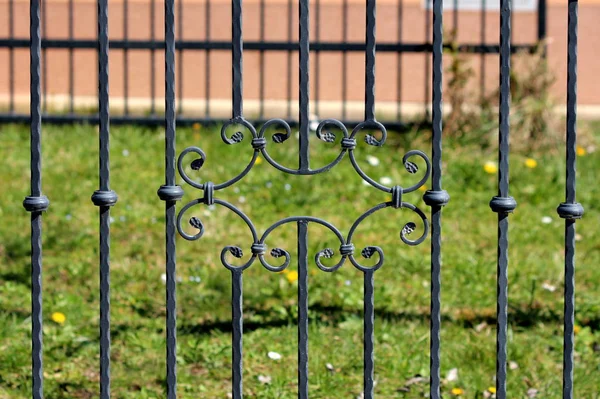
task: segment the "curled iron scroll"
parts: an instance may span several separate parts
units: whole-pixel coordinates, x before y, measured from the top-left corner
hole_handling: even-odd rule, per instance
[[[415,240],[411,240],[407,237],[415,230],[416,226],[415,222],[409,222],[404,225],[400,232],[400,239],[407,245],[415,246],[423,242],[429,234],[429,223],[425,214],[417,207],[410,203],[402,202],[401,208],[407,208],[414,212],[421,220],[423,224],[423,233]],[[349,257],[352,264],[361,271],[374,271],[378,269],[383,265],[384,259],[384,252],[379,246],[369,246],[361,249],[361,255],[365,258],[371,258],[374,254],[378,254],[378,260],[376,264],[372,266],[365,266],[359,263],[352,253]],[[359,225],[369,216],[382,209],[393,207],[392,201],[381,203],[370,209],[364,213],[355,221],[350,230],[346,241],[351,244],[355,232]]]
[[[297,216],[295,217],[290,217],[280,220],[269,227],[263,234],[259,241],[260,244],[264,245],[266,240],[273,230],[285,224],[295,222],[310,222],[322,225],[334,233],[340,242],[341,247],[345,244],[343,236],[337,228],[328,222],[315,217],[305,216]],[[271,252],[271,256],[278,257],[285,256],[285,261],[279,266],[273,266],[267,262],[263,255],[259,255],[259,259],[261,263],[266,269],[274,272],[278,272],[282,271],[288,267],[290,262],[290,255],[285,249],[279,248],[274,248]],[[345,262],[347,255],[341,255],[341,259],[334,265],[329,267],[322,264],[321,259],[323,257],[331,258],[334,254],[333,250],[329,248],[326,248],[319,251],[315,256],[315,261],[317,265],[321,270],[331,272],[340,268]]]
[[[196,234],[190,235],[184,231],[182,222],[185,214],[190,208],[198,204],[205,204],[205,198],[197,198],[187,203],[178,213],[176,226],[179,233],[183,238],[189,241],[194,241],[200,239],[204,233],[204,225],[199,217],[193,216],[188,219],[189,224],[198,231]],[[242,248],[232,245],[228,245],[222,249],[220,258],[223,265],[230,270],[245,270],[253,263],[257,256],[253,253],[249,260],[244,264],[240,266],[236,266],[230,263],[227,259],[227,253],[237,258],[241,258],[243,254]],[[241,218],[245,222],[249,229],[253,239],[253,243],[257,243],[258,235],[252,221],[240,210],[229,202],[218,199],[214,199],[214,203],[222,206],[230,210]]]

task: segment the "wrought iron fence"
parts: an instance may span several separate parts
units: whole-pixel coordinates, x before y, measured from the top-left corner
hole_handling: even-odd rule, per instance
[[[251,258],[240,267],[230,262],[229,257],[241,258],[243,250],[236,246],[225,246],[221,252],[221,262],[232,273],[232,398],[242,398],[243,370],[243,333],[242,282],[243,272],[257,260],[269,271],[282,271],[292,262],[289,252],[282,248],[271,248],[270,256],[284,260],[275,266],[267,261],[266,238],[282,224],[296,223],[298,236],[298,398],[308,398],[308,273],[308,225],[319,224],[330,230],[340,242],[338,263],[330,267],[324,265],[321,259],[335,256],[335,251],[328,248],[319,251],[314,258],[315,265],[326,272],[334,272],[348,261],[364,274],[364,398],[374,398],[374,284],[376,272],[384,263],[384,253],[378,246],[367,246],[359,252],[363,258],[376,257],[376,265],[368,267],[361,264],[355,255],[353,232],[365,218],[386,207],[410,209],[422,225],[422,234],[414,240],[409,237],[418,226],[413,222],[407,223],[400,233],[401,240],[407,245],[419,245],[431,235],[430,391],[430,398],[440,399],[440,371],[442,208],[449,202],[449,196],[442,186],[442,76],[443,41],[442,0],[433,0],[432,87],[432,113],[433,127],[431,160],[421,151],[411,150],[404,156],[404,168],[411,174],[423,174],[414,185],[387,187],[375,181],[362,170],[355,157],[359,136],[374,130],[380,133],[364,135],[365,145],[382,146],[387,138],[386,127],[375,118],[376,0],[366,1],[365,90],[365,118],[351,131],[342,121],[331,119],[322,121],[316,131],[316,138],[309,134],[309,63],[310,51],[309,22],[309,0],[299,0],[300,99],[298,169],[283,166],[270,156],[267,148],[284,144],[291,134],[290,124],[282,119],[271,119],[260,126],[245,120],[242,87],[242,64],[244,43],[242,37],[242,0],[232,0],[232,118],[223,125],[220,136],[227,145],[239,145],[244,142],[244,132],[250,136],[251,161],[239,175],[219,183],[194,181],[186,172],[186,165],[197,171],[202,168],[206,155],[199,147],[189,147],[176,156],[175,60],[176,56],[174,0],[165,0],[165,76],[166,94],[164,123],[165,129],[165,184],[159,187],[158,195],[165,203],[166,225],[166,331],[167,397],[173,399],[177,397],[176,342],[176,233],[191,241],[199,239],[205,230],[202,221],[193,215],[186,221],[198,231],[188,235],[183,227],[186,211],[199,204],[223,206],[241,218],[249,228],[252,237],[249,243]],[[312,175],[332,169],[347,156],[358,175],[376,190],[391,194],[391,200],[374,205],[356,219],[346,237],[328,221],[309,216],[292,216],[281,220],[259,234],[249,217],[233,205],[217,197],[216,193],[235,184],[251,171],[259,154],[272,166],[285,174]],[[109,144],[111,118],[109,114],[109,79],[108,0],[98,0],[99,160],[99,189],[92,194],[92,201],[99,209],[100,335],[100,398],[110,398],[110,208],[117,203],[117,194],[110,189]],[[31,195],[24,200],[24,208],[31,213],[32,317],[32,357],[33,399],[43,398],[42,271],[42,216],[50,202],[42,192],[41,145],[42,138],[40,0],[31,0],[31,83]],[[511,0],[501,0],[500,37],[499,177],[497,194],[490,202],[491,210],[498,214],[497,342],[496,397],[506,399],[508,264],[508,217],[517,205],[509,193],[510,73]],[[584,212],[575,195],[577,60],[577,0],[568,0],[568,91],[566,137],[566,200],[557,207],[558,215],[565,220],[565,281],[563,398],[573,399],[574,282],[575,222]],[[310,167],[309,140],[340,143],[340,155],[329,164],[316,170]],[[425,213],[405,199],[429,179],[431,173],[432,189],[424,193],[424,201],[431,209],[431,223]],[[184,206],[176,214],[176,205],[183,195],[183,189],[176,184],[176,171],[190,186],[201,191],[201,195]],[[420,157],[427,166],[425,171],[419,171],[411,157]],[[342,134],[337,136],[332,131],[334,127]]]
[[[138,34],[132,39],[132,20],[142,18],[131,13],[130,0],[124,0],[116,8],[122,16],[118,34],[112,35],[109,41],[111,49],[122,55],[122,98],[117,110],[114,100],[111,108],[113,124],[162,125],[162,91],[159,98],[157,61],[165,47],[165,40],[156,30],[157,0],[147,0],[148,22],[143,24],[147,31],[145,39]],[[217,95],[211,87],[211,81],[223,78],[217,76],[214,66],[214,57],[232,50],[232,40],[215,37],[214,18],[215,0],[206,0],[202,14],[203,36],[200,40],[184,32],[186,0],[177,0],[175,7],[177,25],[175,48],[177,63],[177,124],[225,122],[227,117],[215,112],[215,106],[211,105]],[[78,100],[77,76],[94,74],[98,71],[85,71],[77,66],[77,56],[98,48],[97,40],[88,36],[82,37],[76,26],[78,17],[77,4],[72,0],[66,2],[66,31],[59,35],[49,33],[47,27],[54,22],[48,19],[49,10],[56,5],[49,0],[42,0],[41,5],[41,43],[42,59],[48,61],[50,55],[66,50],[65,68],[59,73],[69,75],[60,91],[68,96],[65,105],[58,110],[49,105],[49,82],[51,78],[47,61],[43,63],[41,73],[42,91],[42,117],[46,123],[99,123],[99,109],[93,109],[86,100],[83,106]],[[321,117],[324,92],[332,90],[327,86],[327,71],[338,70],[341,77],[340,108],[332,114],[351,127],[361,122],[348,112],[350,97],[349,91],[360,76],[352,73],[349,63],[352,55],[365,53],[365,42],[352,40],[349,30],[357,21],[349,15],[349,0],[340,0],[341,39],[326,38],[323,17],[325,5],[317,0],[309,5],[314,13],[314,34],[310,42],[310,51],[313,57],[313,114]],[[406,55],[423,53],[424,79],[419,85],[422,89],[423,107],[419,113],[430,123],[431,83],[431,53],[433,49],[431,31],[433,2],[429,0],[424,2],[424,26],[415,30],[423,32],[420,39],[407,40],[405,26],[412,26],[405,16],[405,0],[399,0],[393,6],[398,25],[396,35],[388,34],[377,42],[378,54],[395,55],[392,68],[396,75],[390,108],[382,118],[390,129],[403,127],[403,105],[406,101],[406,84],[402,76],[406,68]],[[273,40],[268,38],[266,11],[269,5],[263,0],[258,3],[258,14],[253,22],[259,26],[258,38],[244,42],[244,52],[258,54],[257,94],[258,108],[248,119],[261,124],[269,119],[264,106],[270,99],[266,91],[269,80],[267,69],[267,59],[270,55],[287,54],[281,66],[285,71],[285,81],[279,81],[280,91],[285,92],[285,112],[278,115],[292,125],[300,123],[292,111],[297,98],[292,84],[295,59],[300,50],[294,31],[297,16],[293,0],[287,0],[285,15],[280,16],[287,29],[287,39]],[[0,49],[7,49],[8,79],[6,108],[0,110],[0,122],[27,122],[29,117],[15,105],[15,51],[29,46],[29,40],[15,33],[15,0],[7,0],[8,37],[0,38]],[[490,0],[481,0],[481,10],[478,22],[479,36],[462,43],[443,42],[444,48],[478,56],[480,60],[478,89],[482,94],[486,92],[486,61],[489,55],[499,55],[500,45],[486,36],[490,17],[488,7]],[[203,54],[201,85],[195,92],[204,100],[203,104],[193,108],[185,106],[184,92],[189,80],[196,77],[184,70],[186,56]],[[132,80],[139,80],[131,62],[133,54],[148,56],[148,62],[142,68],[148,76],[144,95],[145,99],[143,112],[132,108]],[[534,40],[511,45],[511,51],[535,51],[546,36],[546,0],[538,0],[536,15],[537,27]],[[446,2],[452,5],[452,23],[446,27],[457,35],[460,29],[458,0]],[[340,55],[339,65],[323,64],[325,55]]]

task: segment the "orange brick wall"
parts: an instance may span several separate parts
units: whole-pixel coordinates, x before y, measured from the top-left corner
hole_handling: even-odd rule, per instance
[[[579,105],[600,105],[600,81],[597,77],[600,63],[600,1],[590,0],[580,2]],[[558,103],[564,103],[566,80],[566,3],[551,0],[548,5],[549,62],[557,78],[553,91]],[[425,102],[425,57],[430,55],[405,53],[402,57],[402,102],[419,104]],[[322,52],[320,56],[320,98],[325,101],[340,101],[342,92],[341,54]],[[183,59],[184,99],[203,99],[205,91],[205,51],[186,51]],[[267,99],[284,100],[287,93],[287,56],[284,51],[266,54],[265,94]],[[229,100],[231,91],[230,53],[226,51],[212,51],[210,59],[210,85],[211,99]],[[93,97],[96,93],[96,59],[93,50],[76,50],[75,55],[75,93],[78,98]],[[129,96],[144,99],[149,96],[150,56],[147,50],[130,50],[129,55]],[[395,54],[380,53],[377,57],[376,100],[383,103],[396,101],[397,67]],[[47,84],[49,95],[59,96],[68,93],[68,58],[66,50],[49,50],[46,62],[49,74]],[[425,14],[420,1],[405,0],[402,33],[404,42],[423,42],[425,37]],[[320,25],[321,40],[338,41],[342,39],[341,1],[321,0]],[[282,0],[266,0],[266,40],[287,40],[287,2]],[[398,28],[397,3],[388,0],[378,2],[377,38],[382,42],[396,42]],[[183,38],[203,40],[205,36],[204,15],[205,5],[203,1],[189,0],[185,2]],[[129,38],[144,39],[149,37],[149,2],[145,0],[129,0]],[[63,0],[50,0],[47,9],[47,30],[49,38],[68,38],[67,2]],[[75,28],[76,38],[95,38],[95,3],[88,0],[75,0]],[[348,100],[360,102],[363,98],[364,58],[362,53],[348,53]],[[219,0],[212,0],[211,37],[216,40],[228,40],[230,36],[230,2]],[[259,98],[258,78],[259,57],[257,52],[245,51],[244,56],[244,98],[250,100]],[[514,13],[514,43],[533,43],[536,35],[536,13]],[[480,12],[461,12],[459,16],[459,42],[478,44],[480,35]],[[14,78],[17,98],[26,99],[29,90],[28,49],[16,49],[15,54],[17,67]],[[348,40],[358,42],[364,41],[364,2],[350,0]],[[112,50],[110,56],[110,91],[113,99],[123,96],[123,50]],[[258,1],[244,1],[244,39],[259,40],[259,12]],[[15,0],[15,29],[17,37],[27,38],[29,25],[28,2]],[[110,1],[110,38],[119,39],[123,36],[122,1]],[[498,56],[489,54],[486,59],[486,86],[491,92],[498,83]],[[8,50],[2,49],[0,53],[0,99],[6,100],[8,91]],[[156,79],[157,96],[162,98],[164,91],[164,56],[159,49],[156,53]],[[498,13],[489,11],[487,19],[486,36],[488,43],[498,43]],[[8,0],[1,0],[0,5],[0,36],[8,37]],[[157,40],[163,36],[163,5],[157,0],[155,20]],[[296,100],[298,91],[298,59],[295,53],[292,58],[292,92]],[[474,55],[471,60],[474,71],[473,89],[476,94],[481,57]],[[311,17],[311,41],[315,36],[316,20],[313,6]],[[312,52],[312,95],[315,93],[315,56]],[[298,40],[297,9],[295,5],[293,40]],[[445,26],[449,30],[452,20],[451,12],[444,15]]]

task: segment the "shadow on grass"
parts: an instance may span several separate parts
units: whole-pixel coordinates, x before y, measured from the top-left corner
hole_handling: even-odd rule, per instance
[[[563,318],[562,313],[558,313],[544,307],[527,304],[520,306],[510,306],[509,315],[509,322],[513,327],[526,328],[531,328],[540,323],[549,323],[558,326],[562,325]],[[453,311],[453,315],[442,315],[442,322],[464,328],[473,328],[482,323],[490,325],[496,325],[496,309],[482,309],[478,310],[466,309]],[[335,326],[351,318],[362,318],[362,312],[334,306],[327,306],[319,304],[313,304],[309,310],[309,318],[311,322],[329,326]],[[244,332],[294,325],[296,321],[294,317],[281,317],[281,313],[260,309],[254,309],[248,308],[244,311],[253,313],[253,318],[259,318],[263,321],[248,320],[244,322]],[[232,320],[216,320],[203,323],[190,324],[183,321],[179,322],[178,330],[179,334],[202,335],[217,332],[232,333]],[[376,310],[376,320],[395,323],[412,322],[429,323],[429,311],[417,312],[395,312],[383,310]],[[595,330],[600,329],[600,316],[583,321],[581,324]]]

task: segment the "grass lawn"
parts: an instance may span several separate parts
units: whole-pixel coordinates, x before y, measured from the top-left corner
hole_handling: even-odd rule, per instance
[[[44,219],[44,340],[45,392],[47,398],[90,398],[98,396],[98,211],[89,198],[97,187],[98,139],[96,127],[43,127],[43,190],[52,203]],[[164,398],[165,367],[164,206],[155,193],[164,180],[164,139],[162,129],[113,127],[111,138],[111,186],[120,197],[112,212],[112,391],[115,398]],[[558,144],[537,152],[515,151],[511,154],[511,193],[520,205],[510,219],[509,312],[509,398],[526,398],[536,390],[538,398],[561,398],[564,222],[554,212],[564,197],[564,149]],[[495,385],[496,217],[487,204],[496,191],[497,174],[484,171],[485,161],[496,161],[496,146],[481,147],[446,138],[443,185],[452,198],[443,215],[442,328],[442,376],[456,368],[459,376],[443,382],[443,397],[452,397],[452,388],[461,388],[463,398],[483,398],[485,390]],[[366,220],[354,235],[357,249],[376,244],[386,252],[386,264],[376,273],[375,372],[377,398],[419,398],[428,391],[430,270],[429,241],[411,248],[399,240],[399,231],[409,220],[422,227],[409,211],[386,209]],[[191,243],[178,237],[178,392],[180,398],[226,398],[230,388],[230,274],[218,260],[224,245],[240,245],[248,258],[251,236],[242,221],[226,209],[197,206],[192,213],[203,220],[206,230],[203,239]],[[30,266],[29,217],[20,204],[29,191],[29,140],[26,126],[0,126],[0,345],[0,398],[30,398]],[[215,194],[244,210],[261,233],[274,222],[287,216],[308,215],[324,218],[346,234],[353,221],[367,209],[390,198],[362,182],[346,158],[330,172],[311,177],[286,175],[262,161],[239,183]],[[356,398],[362,391],[362,274],[348,263],[335,273],[322,273],[313,262],[309,265],[310,339],[310,390],[312,398]],[[293,398],[296,394],[296,282],[291,274],[271,273],[256,263],[245,272],[244,394],[249,398]],[[600,398],[600,184],[600,153],[591,147],[600,136],[590,134],[578,159],[578,198],[587,213],[578,224],[575,396],[579,398]],[[177,152],[193,144],[202,148],[208,157],[197,177],[219,183],[239,173],[252,156],[248,138],[236,146],[225,145],[214,129],[178,129]],[[376,180],[386,177],[405,187],[417,182],[420,175],[409,175],[402,166],[402,155],[413,148],[430,153],[427,133],[398,136],[391,133],[384,147],[374,149],[361,142],[355,151],[361,167]],[[313,224],[309,229],[309,259],[325,247],[339,248],[335,235]],[[296,255],[295,227],[289,224],[275,231],[266,242],[270,248],[281,247]],[[268,144],[272,157],[286,166],[295,167],[297,146],[293,137],[281,145]],[[334,159],[340,146],[313,140],[310,147],[313,168]],[[403,196],[429,214],[419,191]],[[202,193],[184,183],[185,197],[178,207]],[[55,311],[67,316],[63,324],[50,320]],[[269,350],[282,354],[279,361],[267,357]],[[418,374],[427,378],[407,386],[410,379]],[[378,157],[380,165],[370,165],[367,155]],[[526,158],[536,159],[537,167],[526,167]]]

